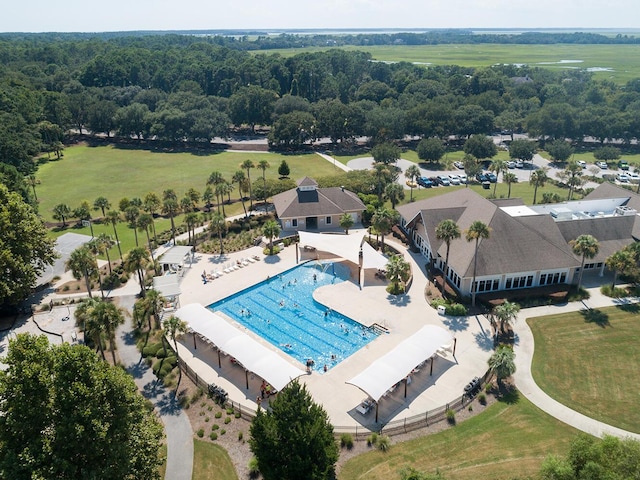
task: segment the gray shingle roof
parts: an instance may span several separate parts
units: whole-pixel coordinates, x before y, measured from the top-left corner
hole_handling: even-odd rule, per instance
[[[302,191],[298,188],[289,190],[274,196],[273,201],[276,212],[279,218],[293,218],[341,214],[347,212],[361,212],[366,208],[360,199],[353,192],[337,187],[331,187],[327,188],[318,188],[312,191]],[[310,180],[316,182],[306,176],[304,180]]]

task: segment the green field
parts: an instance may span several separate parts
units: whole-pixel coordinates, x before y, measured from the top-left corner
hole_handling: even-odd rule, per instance
[[[377,480],[398,479],[401,468],[412,467],[423,472],[434,473],[438,468],[448,480],[505,479],[535,477],[544,459],[549,454],[566,454],[570,441],[578,431],[544,413],[521,396],[515,403],[498,402],[492,405],[484,412],[442,432],[394,445],[385,453],[373,451],[357,456],[346,463],[337,477],[341,480]]]
[[[346,50],[355,50],[369,52],[375,60],[390,62],[406,61],[419,64],[448,65],[456,65],[472,67],[485,67],[500,63],[507,64],[526,64],[553,69],[598,68],[607,68],[613,70],[595,72],[596,78],[609,79],[621,85],[634,78],[640,78],[640,45],[590,45],[568,44],[542,45],[469,44],[451,44],[449,45],[387,46],[357,47],[353,46],[339,47]],[[311,47],[300,49],[286,49],[260,50],[259,53],[278,53],[284,57],[288,57],[305,52],[325,51],[329,48]],[[558,63],[564,60],[581,60],[581,63]]]
[[[142,197],[151,190],[161,196],[163,190],[173,187],[180,199],[191,186],[202,193],[206,186],[206,181],[212,171],[217,170],[229,181],[244,160],[251,159],[255,163],[265,158],[272,165],[266,172],[266,178],[278,178],[277,168],[285,158],[291,170],[290,178],[297,179],[307,175],[329,175],[336,171],[335,167],[316,154],[296,155],[283,155],[267,153],[224,152],[202,155],[186,152],[174,153],[156,152],[145,150],[122,149],[112,146],[91,147],[87,146],[75,146],[67,149],[62,160],[49,162],[40,166],[36,176],[40,183],[37,187],[40,213],[46,221],[53,221],[52,210],[56,204],[67,203],[73,210],[85,199],[91,204],[99,196],[106,196],[116,209],[118,201],[124,197]],[[242,205],[238,202],[226,209],[227,216],[242,213]],[[261,178],[262,170],[251,169],[252,182]],[[239,194],[235,190],[230,197],[237,199]]]
[[[532,367],[533,376],[540,387],[554,399],[585,415],[629,431],[640,432],[640,411],[637,407],[637,387],[640,383],[640,353],[637,347],[640,335],[638,328],[638,314],[640,310],[636,304],[588,311],[541,317],[527,320],[535,337],[535,352]]]

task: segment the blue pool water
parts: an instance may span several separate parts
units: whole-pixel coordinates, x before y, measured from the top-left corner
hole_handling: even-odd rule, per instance
[[[349,268],[339,263],[325,263],[311,262],[296,267],[276,277],[271,278],[256,285],[208,306],[213,311],[220,311],[251,330],[275,346],[305,365],[308,358],[315,361],[313,369],[320,372],[324,371],[325,364],[328,370],[376,338],[378,334],[347,317],[329,309],[314,300],[311,293],[320,286],[344,282],[349,276]]]

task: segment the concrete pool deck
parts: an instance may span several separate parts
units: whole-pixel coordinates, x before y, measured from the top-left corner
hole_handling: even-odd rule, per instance
[[[385,283],[367,275],[362,290],[353,280],[318,288],[314,293],[314,298],[326,306],[366,325],[376,323],[388,329],[389,333],[382,335],[325,373],[314,372],[300,378],[314,399],[325,408],[334,426],[354,427],[359,425],[370,427],[421,414],[443,406],[461,396],[465,385],[474,377],[484,375],[493,347],[490,324],[483,316],[455,317],[440,316],[427,302],[424,293],[429,283],[424,268],[425,258],[401,248],[413,271],[413,282],[407,294],[400,296],[387,295]],[[455,359],[449,352],[445,357],[437,356],[433,366],[433,376],[429,375],[429,363],[413,376],[404,398],[404,382],[395,392],[379,401],[379,422],[375,425],[375,413],[361,414],[354,410],[367,395],[356,387],[345,383],[425,325],[436,325],[448,329],[457,340]],[[259,247],[221,256],[196,254],[193,266],[185,271],[181,284],[180,304],[199,303],[205,306],[296,266],[295,246],[285,247],[277,256],[265,257]],[[180,357],[207,383],[214,383],[226,389],[231,400],[253,410],[257,408],[256,400],[260,392],[261,379],[233,364],[201,341],[188,334],[179,343]],[[203,270],[210,271],[252,255],[258,255],[260,260],[205,284],[201,276]],[[300,368],[304,366],[241,325],[240,328],[278,354]]]

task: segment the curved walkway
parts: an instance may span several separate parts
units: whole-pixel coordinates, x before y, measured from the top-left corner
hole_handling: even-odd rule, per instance
[[[572,302],[562,306],[548,306],[532,308],[521,311],[514,329],[519,337],[514,349],[516,356],[515,360],[516,366],[515,381],[519,390],[525,397],[539,408],[557,419],[582,431],[601,438],[605,434],[623,438],[632,438],[640,441],[640,435],[607,424],[586,416],[558,402],[545,393],[536,383],[531,372],[531,367],[534,351],[534,338],[526,319],[545,315],[572,312],[586,309],[612,306],[640,301],[639,297],[620,300],[609,298],[602,295],[598,288],[589,289],[591,298],[582,302]]]

